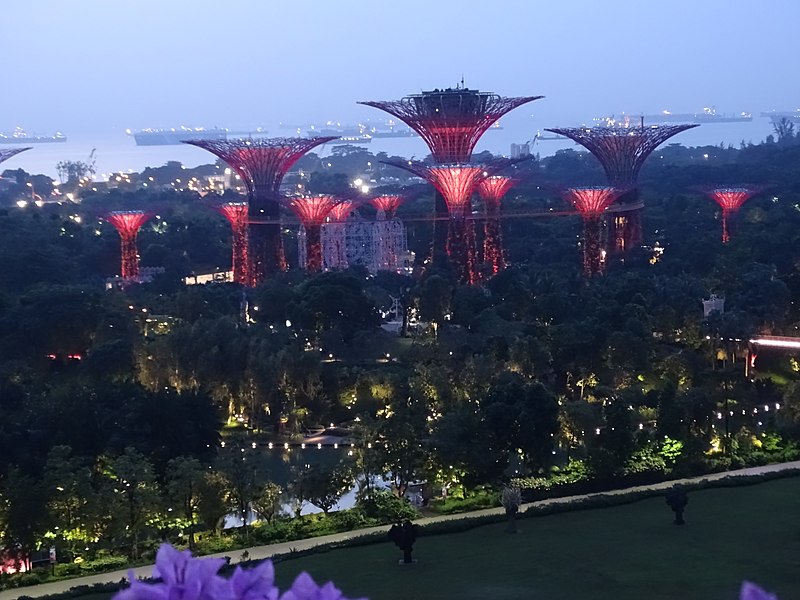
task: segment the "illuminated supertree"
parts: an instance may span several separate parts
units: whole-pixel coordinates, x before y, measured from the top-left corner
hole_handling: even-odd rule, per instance
[[[152,213],[141,211],[111,211],[104,216],[105,220],[114,226],[119,234],[121,242],[121,278],[128,280],[133,280],[139,278],[139,259],[136,241],[139,229],[152,217]]]
[[[621,202],[632,203],[638,200],[638,190],[636,186],[639,173],[644,162],[657,147],[668,139],[681,132],[699,126],[696,124],[679,124],[675,125],[658,125],[552,128],[546,130],[569,138],[584,147],[598,159],[606,173],[610,186],[623,187],[628,190]],[[641,216],[637,209],[618,216],[614,219],[613,236],[616,251],[623,251],[641,242]]]
[[[4,149],[0,150],[0,163],[1,163],[20,153],[32,149],[29,147],[24,147],[22,148],[18,148]]]
[[[301,222],[305,235],[305,244],[306,254],[305,269],[312,272],[320,271],[322,266],[321,229],[323,223],[331,211],[339,202],[336,197],[329,195],[317,195],[315,196],[303,196],[290,199],[288,204]]]
[[[330,211],[327,222],[323,224],[321,234],[323,258],[323,266],[326,270],[331,269],[344,269],[348,268],[347,245],[347,221],[355,206],[353,200],[344,200],[334,206]]]
[[[252,279],[250,275],[248,259],[248,224],[249,220],[248,209],[248,204],[243,202],[230,202],[213,207],[229,221],[232,231],[232,262],[233,280],[237,283],[248,286],[252,284]]]
[[[501,117],[515,108],[543,97],[535,96],[506,98],[493,93],[458,87],[453,89],[426,91],[394,101],[367,101],[362,104],[378,108],[398,118],[419,134],[428,146],[435,162],[441,164],[468,163],[479,138]],[[447,229],[441,226],[447,213],[446,201],[440,193],[435,196],[436,221],[434,225],[433,258],[441,256],[446,247]]]
[[[220,158],[238,174],[248,191],[249,214],[249,255],[251,276],[254,285],[262,282],[267,275],[286,268],[281,236],[280,215],[280,186],[284,176],[295,162],[311,149],[337,138],[333,137],[315,137],[311,138],[265,138],[218,140],[192,140],[184,142],[206,149]]]
[[[484,201],[486,209],[486,216],[484,226],[483,260],[489,267],[492,274],[496,274],[506,267],[502,239],[502,230],[500,222],[500,201],[516,182],[515,178],[499,175],[494,175],[481,180],[478,184],[477,189],[478,193]]]
[[[600,273],[603,269],[602,252],[600,238],[601,215],[621,195],[621,190],[610,187],[589,187],[587,188],[569,188],[563,192],[564,198],[570,202],[581,215],[583,220],[584,232],[583,259],[584,275],[591,276]]]
[[[442,196],[446,204],[449,216],[446,243],[446,251],[460,282],[471,285],[476,283],[477,277],[475,266],[476,258],[474,232],[472,220],[468,219],[471,203],[471,197],[479,181],[489,174],[485,165],[474,165],[467,163],[461,163],[430,165],[419,163],[390,163],[391,164],[409,171],[431,183]]]
[[[374,265],[375,270],[397,270],[401,266],[398,261],[401,255],[406,252],[406,233],[405,228],[400,220],[396,218],[396,211],[406,198],[402,195],[396,194],[386,194],[373,197],[370,201],[377,210],[376,220],[374,224],[373,235],[375,250]]]
[[[763,187],[753,186],[738,186],[732,187],[717,188],[706,190],[706,194],[710,196],[722,208],[722,226],[723,224],[722,239],[723,243],[728,243],[730,239],[729,225],[729,221],[738,211],[745,202],[755,195],[763,191]]]

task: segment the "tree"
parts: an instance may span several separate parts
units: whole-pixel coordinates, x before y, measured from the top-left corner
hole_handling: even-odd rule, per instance
[[[306,496],[309,502],[320,508],[326,515],[337,503],[340,498],[352,486],[352,479],[347,471],[340,465],[330,466],[316,465],[308,470],[305,478]]]
[[[266,482],[252,502],[255,511],[270,524],[275,516],[281,513],[281,500],[283,489],[278,485],[272,482]]]
[[[72,449],[67,446],[55,446],[49,451],[43,477],[44,487],[49,498],[48,503],[49,514],[58,536],[67,543],[70,552],[74,557],[79,543],[83,546],[95,537],[87,525],[90,521],[97,495],[93,489],[91,471],[83,459],[72,456]]]
[[[134,560],[139,558],[139,539],[149,519],[156,515],[160,505],[160,493],[154,477],[152,465],[142,454],[130,447],[125,449],[124,453],[110,461],[108,475],[114,481],[115,503],[112,509],[115,518],[123,528],[130,545],[130,557]]]
[[[201,523],[214,531],[215,535],[219,535],[223,526],[224,517],[228,514],[230,503],[228,499],[228,492],[230,484],[221,472],[207,469],[198,484],[198,496],[197,513]]]
[[[166,470],[167,492],[169,499],[178,503],[182,510],[183,517],[189,523],[189,548],[194,550],[195,544],[194,531],[197,521],[200,499],[200,488],[205,472],[201,463],[195,458],[180,456],[168,461]]]
[[[219,470],[223,473],[228,486],[226,491],[230,509],[234,511],[241,521],[245,534],[250,535],[247,527],[251,504],[260,491],[256,454],[249,447],[241,445],[234,445],[219,454],[217,464]]]
[[[45,531],[47,511],[46,506],[46,497],[41,481],[20,471],[16,468],[12,468],[0,487],[0,529],[4,551],[19,561],[25,561],[36,547]]]

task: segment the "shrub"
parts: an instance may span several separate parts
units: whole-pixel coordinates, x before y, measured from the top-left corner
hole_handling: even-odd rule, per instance
[[[376,519],[380,522],[390,522],[399,521],[407,519],[413,519],[419,516],[418,511],[403,498],[398,497],[388,490],[377,490],[367,497],[363,498],[360,502],[360,507],[366,516],[372,518]]]

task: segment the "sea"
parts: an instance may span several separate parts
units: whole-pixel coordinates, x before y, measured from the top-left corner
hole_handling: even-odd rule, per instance
[[[66,131],[67,141],[62,143],[40,143],[31,145],[32,149],[4,162],[0,170],[21,168],[32,174],[44,174],[57,179],[56,164],[64,160],[89,162],[90,154],[94,156],[98,180],[106,180],[111,173],[126,172],[141,172],[144,168],[161,166],[170,161],[178,161],[188,167],[214,163],[214,157],[206,151],[189,145],[137,146],[133,138],[122,131],[117,132],[87,133]],[[731,145],[738,148],[741,143],[760,143],[773,131],[770,122],[767,118],[755,117],[749,122],[706,124],[675,136],[667,143],[679,143],[685,146]],[[581,149],[570,141],[537,139],[537,129],[526,128],[522,130],[503,127],[489,130],[478,143],[476,152],[487,150],[495,154],[509,155],[512,144],[530,143],[532,153],[545,157],[567,148]],[[374,153],[385,152],[391,156],[421,159],[428,155],[427,147],[419,137],[407,138],[374,138],[370,144],[358,145]],[[314,150],[323,156],[328,155],[337,143],[333,142]],[[297,135],[295,131],[282,131],[276,128],[270,135],[281,136]],[[541,123],[541,132],[545,127],[553,125]],[[10,148],[14,145],[2,145],[0,148]]]

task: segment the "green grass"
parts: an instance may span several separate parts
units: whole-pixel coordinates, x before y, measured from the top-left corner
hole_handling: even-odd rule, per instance
[[[671,513],[661,497],[623,506],[572,512],[521,520],[518,535],[505,534],[503,524],[485,526],[461,533],[419,538],[414,551],[420,562],[411,566],[398,566],[399,551],[389,543],[339,550],[281,562],[276,569],[281,587],[287,586],[298,572],[307,570],[319,581],[333,580],[348,597],[367,596],[372,600],[444,598],[466,599],[691,599],[737,599],[741,579],[749,579],[778,594],[781,600],[800,598],[800,477],[746,487],[691,492],[684,527],[672,526]]]

